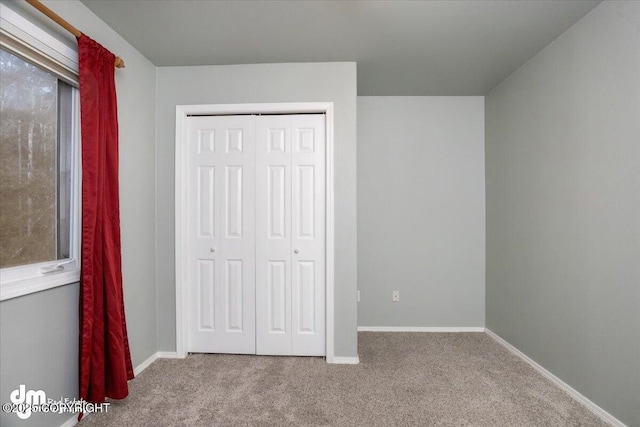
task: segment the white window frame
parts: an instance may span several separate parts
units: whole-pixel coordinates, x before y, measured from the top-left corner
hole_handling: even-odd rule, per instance
[[[69,258],[0,269],[0,302],[9,299],[56,287],[78,282],[80,278],[81,190],[80,146],[80,120],[78,78],[78,56],[75,50],[4,4],[0,3],[0,46],[4,49],[28,60],[50,72],[72,85],[71,167],[70,228],[70,254]]]

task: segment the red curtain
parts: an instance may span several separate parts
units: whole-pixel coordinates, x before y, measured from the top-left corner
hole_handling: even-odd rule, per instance
[[[114,75],[114,55],[89,37],[82,35],[78,40],[81,114],[82,178],[82,233],[80,311],[80,397],[90,402],[99,403],[104,401],[105,397],[123,399],[128,395],[128,381],[134,377],[127,335],[122,286],[118,167],[118,133],[117,108]]]

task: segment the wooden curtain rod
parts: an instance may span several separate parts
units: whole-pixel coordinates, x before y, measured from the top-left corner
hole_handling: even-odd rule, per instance
[[[54,12],[43,4],[38,0],[27,0],[25,1],[38,10],[59,25],[72,34],[77,38],[81,38],[82,32],[69,23]],[[125,66],[124,61],[120,57],[116,56],[114,65],[118,68],[124,68]]]

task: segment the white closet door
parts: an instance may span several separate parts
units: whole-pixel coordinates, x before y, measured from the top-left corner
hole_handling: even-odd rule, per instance
[[[256,278],[257,312],[256,337],[258,354],[300,355],[325,355],[325,115],[294,115],[290,116],[257,116],[256,130],[257,190],[256,244]]]
[[[325,202],[326,198],[325,181],[326,159],[325,138],[325,115],[294,115],[292,119],[292,236],[293,257],[292,266],[292,355],[325,356],[325,267],[326,239]]]
[[[188,188],[189,268],[188,287],[190,315],[188,352],[243,353],[255,354],[255,132],[255,124],[253,116],[222,116],[218,117],[191,117],[188,121],[189,165]]]
[[[256,121],[256,196],[257,211],[256,222],[256,345],[257,354],[272,355],[292,355],[291,302],[292,261],[291,232],[291,143],[291,116],[257,116]]]

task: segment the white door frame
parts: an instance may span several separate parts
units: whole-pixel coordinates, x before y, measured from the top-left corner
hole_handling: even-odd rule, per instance
[[[187,120],[190,115],[274,114],[324,113],[326,117],[326,292],[325,299],[326,321],[326,363],[334,363],[334,197],[334,114],[332,102],[315,102],[311,103],[274,103],[240,104],[182,105],[176,105],[175,171],[175,238],[176,324],[176,357],[183,358],[187,356],[188,322],[186,304],[188,304],[186,283],[187,277],[187,168]]]

